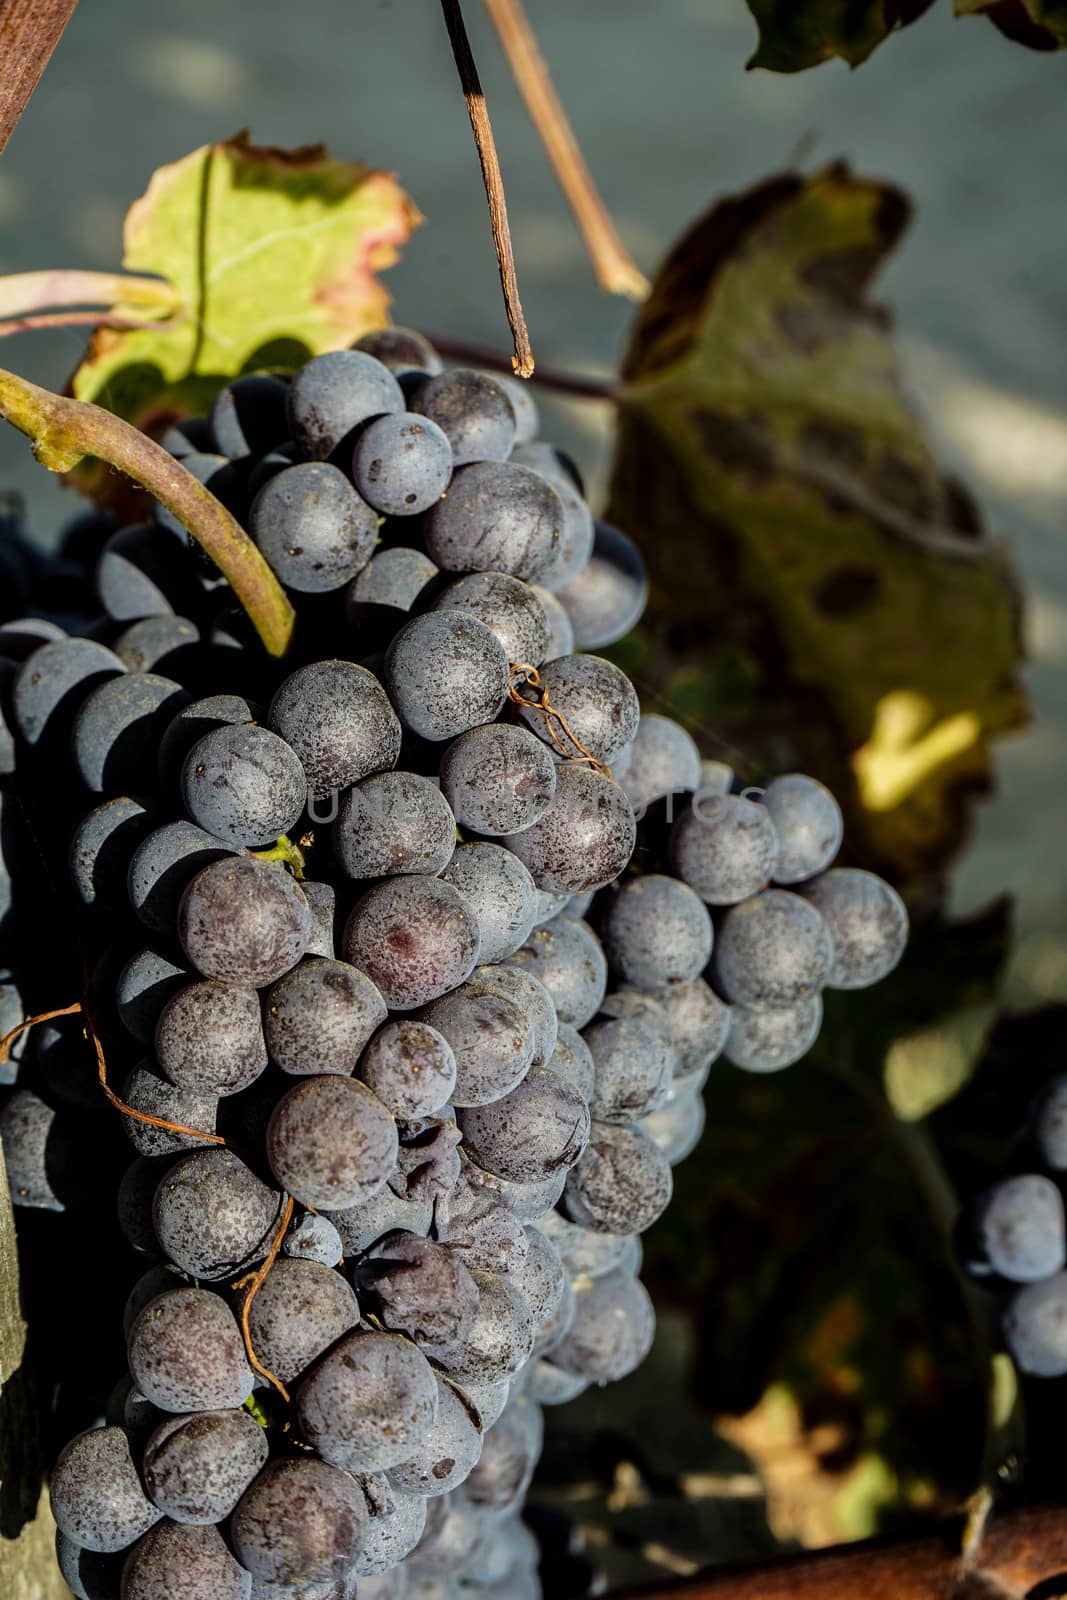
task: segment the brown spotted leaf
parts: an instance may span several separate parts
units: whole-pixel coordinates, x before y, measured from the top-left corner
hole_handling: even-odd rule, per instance
[[[830,781],[849,813],[853,856],[906,883],[939,871],[961,845],[973,795],[990,784],[990,739],[1024,721],[1027,706],[1019,680],[1019,597],[1007,554],[982,534],[968,496],[943,477],[900,384],[887,313],[869,296],[870,282],[908,224],[909,206],[901,192],[835,166],[812,177],[782,176],[714,207],[669,254],[639,319],[625,363],[609,517],[639,540],[652,568],[653,602],[643,628],[615,652],[649,700],[687,720],[708,754],[726,759],[751,780],[800,766]]]
[[[144,195],[131,206],[125,223],[123,264],[129,272],[159,274],[179,292],[179,308],[165,321],[146,329],[99,328],[71,382],[75,397],[99,403],[155,435],[178,417],[207,410],[220,385],[244,370],[295,365],[313,354],[343,346],[388,320],[389,297],[377,274],[391,264],[419,218],[415,207],[390,174],[330,158],[321,145],[292,151],[256,147],[243,136],[201,148],[155,172]],[[80,473],[79,484],[107,499],[118,480],[91,468]]]

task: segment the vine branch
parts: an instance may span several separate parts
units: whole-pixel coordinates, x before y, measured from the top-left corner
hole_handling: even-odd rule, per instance
[[[0,73],[0,153],[4,149],[31,97],[77,4],[77,0],[4,0],[0,5],[0,59],[3,69]]]
[[[441,0],[442,10],[469,115],[484,182],[505,307],[514,342],[513,369],[517,377],[528,378],[533,372],[535,363],[520,298],[502,178],[487,106],[463,18],[460,0]]]
[[[901,1543],[866,1542],[786,1557],[763,1565],[709,1572],[686,1580],[628,1590],[619,1600],[860,1600],[1025,1600],[1067,1591],[1067,1519],[1061,1506],[1018,1508],[990,1520],[978,1550],[963,1554],[958,1520],[929,1536]]]
[[[522,0],[483,0],[522,98],[580,232],[599,285],[609,291],[642,301],[650,292],[650,283],[626,249],[596,187],[524,9]]]
[[[617,403],[620,391],[610,380],[576,374],[538,364],[531,381],[535,385],[576,398],[612,403]],[[508,373],[512,370],[511,358],[492,348],[475,343],[427,333],[426,336],[437,351],[449,360],[467,366]]]
[[[283,656],[291,638],[296,615],[280,584],[256,545],[222,504],[162,447],[120,418],[98,406],[52,393],[0,368],[0,416],[31,439],[37,459],[54,472],[68,472],[86,456],[94,456],[133,479],[176,516],[223,572],[271,656]]]

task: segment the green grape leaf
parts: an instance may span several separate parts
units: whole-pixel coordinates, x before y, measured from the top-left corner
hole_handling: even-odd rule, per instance
[[[686,721],[708,755],[727,759],[749,782],[800,766],[829,782],[846,807],[852,856],[908,886],[936,881],[963,842],[973,799],[991,783],[990,740],[1025,721],[1017,584],[1005,549],[983,535],[968,496],[943,476],[901,390],[887,313],[870,298],[870,282],[905,229],[910,212],[902,193],[834,166],[809,178],[787,174],[717,206],[669,253],[638,320],[623,368],[617,445],[608,517],[639,540],[651,568],[652,602],[638,634],[611,653],[634,676],[644,701]]]
[[[1049,51],[1067,48],[1067,0],[955,0],[956,15],[985,15],[1008,37],[1033,49]]]
[[[862,63],[897,28],[915,20],[927,10],[933,0],[747,0],[759,27],[759,45],[748,65],[783,73],[801,71],[838,56],[854,67]]]
[[[179,292],[181,305],[166,321],[145,329],[98,328],[70,384],[75,397],[99,403],[156,436],[175,419],[207,409],[219,387],[235,375],[259,367],[292,367],[311,355],[349,344],[367,330],[388,322],[389,295],[378,279],[420,220],[414,205],[390,174],[331,159],[321,145],[290,151],[257,147],[243,136],[201,148],[155,172],[145,193],[130,209],[125,223],[123,264],[129,272],[159,274]],[[74,475],[99,498],[111,499],[118,481],[95,465]],[[114,312],[137,317],[139,308],[118,304]]]

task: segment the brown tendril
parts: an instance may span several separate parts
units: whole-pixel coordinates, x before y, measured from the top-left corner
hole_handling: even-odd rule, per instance
[[[549,686],[543,683],[537,667],[529,663],[517,663],[510,667],[508,697],[514,704],[538,712],[543,718],[549,735],[564,759],[586,765],[609,780],[614,779],[611,769],[588,752],[571,728],[562,712],[550,704]],[[538,691],[538,699],[528,699],[523,696],[520,685],[524,682],[531,689]],[[557,729],[557,725],[570,743],[566,744]]]
[[[85,1020],[85,1032],[93,1046],[96,1054],[99,1084],[110,1104],[125,1115],[139,1122],[193,1138],[200,1142],[226,1147],[228,1141],[220,1135],[180,1124],[134,1108],[120,1098],[110,1087],[107,1081],[107,1068],[103,1045],[87,1007],[80,1003],[75,1009],[81,1010]]]
[[[38,1024],[59,1017],[75,1014],[83,1010],[82,1002],[78,1001],[68,1006],[47,1011],[23,1020],[0,1039],[0,1065],[7,1064],[10,1058],[10,1050],[15,1041],[22,1033]]]
[[[248,1286],[247,1293],[243,1298],[240,1313],[240,1324],[248,1359],[251,1366],[277,1390],[287,1404],[290,1400],[289,1392],[279,1378],[263,1365],[256,1354],[251,1334],[249,1320],[252,1303],[274,1265],[293,1216],[294,1204],[292,1196],[287,1196],[280,1223],[264,1261],[252,1272],[243,1276],[230,1286],[236,1291]]]

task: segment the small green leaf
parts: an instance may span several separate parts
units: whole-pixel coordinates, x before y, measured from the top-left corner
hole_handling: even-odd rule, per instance
[[[927,9],[933,0],[747,0],[760,29],[759,47],[748,65],[784,73],[803,70],[838,56],[854,67],[862,63],[897,28],[914,20]]]
[[[1067,48],[1067,0],[955,0],[956,15],[986,15],[1008,37],[1033,49],[1048,51]]]
[[[961,846],[972,796],[990,783],[990,739],[1026,718],[1020,681],[1019,598],[1005,550],[983,536],[966,494],[944,478],[901,390],[887,315],[869,296],[870,282],[908,223],[909,207],[901,192],[834,167],[812,177],[784,176],[719,205],[676,246],[659,273],[626,358],[609,518],[639,537],[650,566],[653,599],[641,633],[627,648],[644,701],[685,719],[708,755],[726,759],[749,781],[798,766],[828,781],[847,809],[852,856],[907,885],[933,877]]]
[[[362,333],[387,321],[389,298],[376,273],[393,263],[419,217],[412,202],[389,174],[329,158],[322,146],[290,151],[254,147],[244,136],[202,148],[157,172],[126,218],[124,265],[129,272],[159,274],[179,292],[180,309],[159,328],[97,330],[71,384],[76,397],[97,402],[139,426],[157,434],[177,417],[207,409],[219,387],[238,373],[266,365],[290,365],[319,352],[348,345]],[[90,469],[88,486],[106,497],[111,488],[104,475]]]

